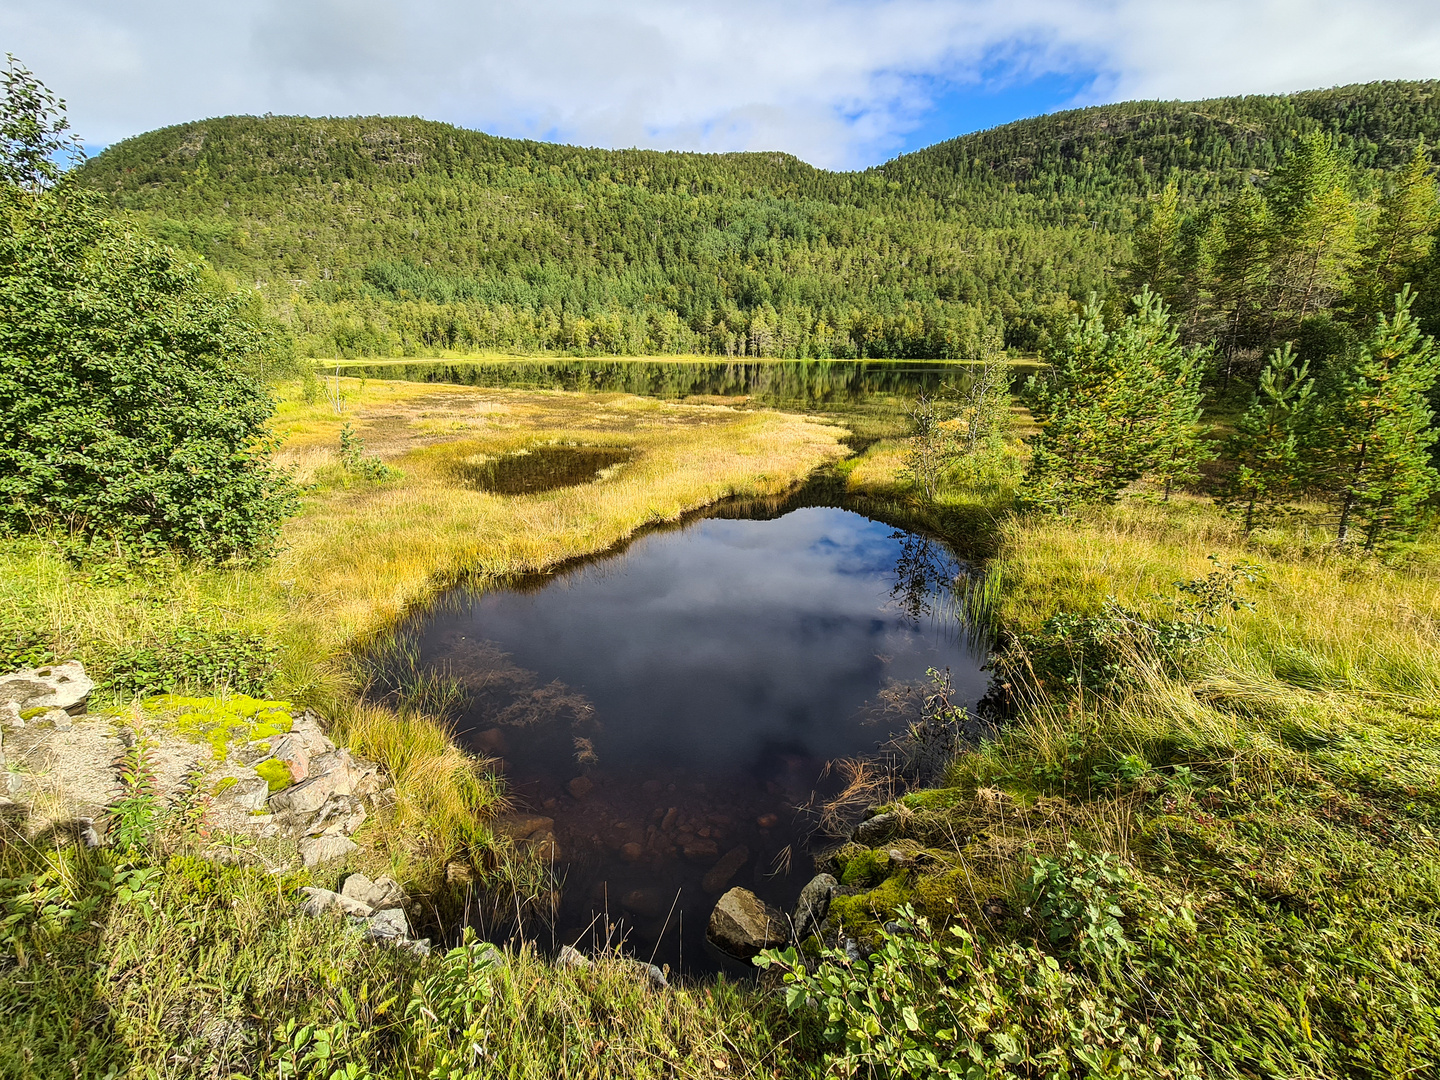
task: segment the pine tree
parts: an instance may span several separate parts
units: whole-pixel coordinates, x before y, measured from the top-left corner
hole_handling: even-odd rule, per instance
[[[1225,383],[1228,388],[1237,352],[1254,336],[1254,327],[1264,313],[1264,301],[1271,275],[1271,241],[1274,228],[1268,203],[1256,189],[1246,186],[1230,201],[1222,214],[1223,244],[1216,261],[1214,294],[1225,319],[1222,340],[1225,359]]]
[[[1024,484],[1027,499],[1039,505],[1062,510],[1075,503],[1113,501],[1127,485],[1147,475],[1172,482],[1191,474],[1200,449],[1199,440],[1191,438],[1198,408],[1199,360],[1183,349],[1160,299],[1147,290],[1135,298],[1136,309],[1112,330],[1106,328],[1099,304],[1093,298],[1080,315],[1072,317],[1062,340],[1045,355],[1051,371],[1026,383],[1026,397],[1041,430],[1031,443],[1032,459]]]
[[[1137,293],[1147,287],[1168,305],[1173,305],[1179,296],[1182,282],[1181,257],[1181,234],[1183,218],[1179,208],[1179,193],[1177,184],[1172,180],[1163,190],[1148,219],[1135,233],[1135,255],[1128,269],[1126,283],[1131,293]]]
[[[1358,312],[1369,313],[1380,309],[1405,284],[1416,280],[1415,275],[1430,253],[1436,229],[1440,226],[1440,191],[1431,172],[1429,157],[1422,145],[1417,148],[1380,201],[1378,217],[1370,240],[1364,249],[1353,305]]]
[[[1228,446],[1236,468],[1228,483],[1224,502],[1242,513],[1246,534],[1279,508],[1298,488],[1302,478],[1302,465],[1298,435],[1301,422],[1309,415],[1314,385],[1305,362],[1297,363],[1292,347],[1288,344],[1274,351],[1260,377],[1258,389]]]
[[[1412,530],[1423,504],[1440,486],[1440,474],[1431,462],[1430,449],[1438,437],[1427,396],[1440,376],[1440,352],[1411,315],[1412,296],[1407,286],[1396,296],[1394,317],[1379,316],[1374,332],[1353,359],[1341,365],[1328,381],[1324,404],[1309,427],[1308,449],[1313,452],[1320,484],[1338,507],[1337,543],[1348,544],[1352,528],[1365,525],[1365,550],[1372,550],[1383,536],[1404,536]]]
[[[1275,226],[1271,243],[1273,292],[1271,333],[1283,325],[1296,326],[1308,315],[1325,306],[1348,286],[1351,267],[1356,255],[1356,215],[1349,186],[1348,164],[1333,138],[1317,133],[1303,142],[1278,171],[1267,194]]]

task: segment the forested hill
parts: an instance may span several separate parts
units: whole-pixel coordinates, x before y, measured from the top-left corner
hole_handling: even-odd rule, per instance
[[[940,196],[999,184],[1080,210],[1077,200],[1092,200],[1101,215],[1128,208],[1134,199],[1175,180],[1188,198],[1205,199],[1232,193],[1245,178],[1263,178],[1304,138],[1318,131],[1334,135],[1360,170],[1392,170],[1406,163],[1419,139],[1432,146],[1440,140],[1440,81],[1406,82],[1386,81],[1283,95],[1231,97],[1191,102],[1138,101],[1059,112],[952,139],[896,159],[878,170],[901,185]]]
[[[716,155],[596,150],[500,138],[416,118],[221,118],[166,128],[119,143],[82,167],[81,180],[142,217],[164,240],[205,256],[217,269],[259,288],[308,353],[362,355],[484,349],[633,353],[687,351],[786,356],[969,356],[999,336],[1026,348],[1049,311],[1071,297],[1109,288],[1146,196],[1174,178],[1189,199],[1210,199],[1268,171],[1295,140],[1316,129],[1335,132],[1351,152],[1361,179],[1402,159],[1417,138],[1440,139],[1437,83],[1378,83],[1297,95],[1190,103],[1132,103],[1065,112],[965,136],[859,173],[826,173],[782,153]]]

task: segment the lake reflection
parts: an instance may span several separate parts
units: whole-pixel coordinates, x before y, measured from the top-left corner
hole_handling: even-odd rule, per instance
[[[715,894],[701,880],[720,854],[744,846],[747,862],[728,884],[746,885],[776,905],[789,905],[811,872],[809,860],[797,852],[808,828],[797,808],[810,800],[830,760],[874,751],[898,722],[876,723],[887,688],[924,684],[927,668],[950,669],[960,700],[973,704],[984,691],[984,677],[950,605],[949,587],[963,567],[940,545],[837,508],[804,508],[770,520],[703,519],[679,530],[649,534],[618,555],[558,574],[541,585],[467,596],[441,608],[424,627],[421,661],[450,670],[468,689],[460,730],[477,748],[502,756],[513,787],[530,808],[551,817],[567,879],[559,938],[582,933],[598,908],[624,919],[639,953],[704,969],[703,926]],[[651,911],[669,910],[664,926]]]

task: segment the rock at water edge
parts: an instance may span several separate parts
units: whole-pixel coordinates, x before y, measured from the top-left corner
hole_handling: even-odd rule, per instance
[[[731,888],[720,898],[712,912],[707,929],[707,938],[722,951],[741,959],[750,959],[764,949],[783,946],[788,939],[788,928],[784,917],[780,912],[766,904],[746,888]]]
[[[897,831],[898,823],[895,813],[882,813],[858,824],[852,835],[852,840],[859,843],[871,845],[887,840]]]
[[[828,914],[829,905],[839,883],[835,877],[827,873],[819,873],[802,889],[796,908],[794,919],[797,941],[804,941],[810,934],[815,933]]]

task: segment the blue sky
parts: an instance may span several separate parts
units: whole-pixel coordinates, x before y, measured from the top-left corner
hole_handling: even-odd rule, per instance
[[[860,168],[945,138],[1057,108],[1137,98],[1181,99],[1287,91],[1384,78],[1440,78],[1440,3],[1428,0],[524,0],[226,0],[5,0],[0,6],[0,50],[14,53],[69,102],[72,125],[92,148],[164,125],[225,114],[418,115],[494,132],[596,145],[702,150],[784,150],[825,168]]]

